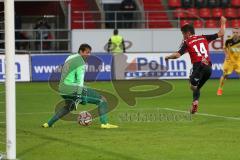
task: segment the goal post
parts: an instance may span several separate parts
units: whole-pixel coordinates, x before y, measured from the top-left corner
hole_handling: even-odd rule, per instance
[[[4,0],[4,8],[5,30],[5,51],[6,73],[5,85],[6,95],[6,145],[7,159],[11,160],[16,159],[16,107],[15,78],[15,35],[14,14],[15,16],[14,9],[14,0]]]

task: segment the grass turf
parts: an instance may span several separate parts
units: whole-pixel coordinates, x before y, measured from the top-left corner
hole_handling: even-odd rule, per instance
[[[173,91],[165,95],[159,97],[149,98],[138,98],[137,103],[135,107],[130,107],[119,98],[119,104],[109,115],[110,122],[119,125],[120,129],[104,130],[99,128],[99,122],[96,118],[90,127],[83,127],[77,124],[77,122],[58,121],[53,128],[44,129],[40,127],[42,123],[46,122],[52,114],[54,110],[54,105],[61,99],[56,92],[50,89],[47,83],[17,83],[17,158],[21,160],[40,160],[44,159],[65,160],[78,160],[82,159],[87,160],[148,160],[146,159],[159,160],[223,160],[227,159],[236,160],[240,159],[239,151],[240,147],[240,120],[236,120],[210,116],[197,115],[191,116],[185,113],[170,111],[163,108],[168,108],[186,111],[189,109],[192,96],[186,80],[171,80],[170,82],[174,87]],[[224,95],[221,97],[216,96],[216,90],[218,86],[218,80],[211,80],[203,88],[201,94],[199,113],[205,113],[215,115],[230,117],[240,117],[239,93],[240,87],[239,80],[228,80],[225,85],[224,90]],[[90,86],[102,89],[116,95],[110,82],[97,82],[95,83],[89,83]],[[5,124],[0,123],[0,142],[4,142]],[[133,88],[141,91],[147,89],[147,86]],[[0,113],[0,122],[5,121],[5,115]],[[0,112],[4,111],[4,103],[0,103]],[[5,146],[0,143],[0,151],[5,151]],[[0,96],[0,101],[5,101],[2,92]],[[83,106],[78,109],[85,110],[90,108]],[[1,85],[1,92],[3,89],[3,85]]]

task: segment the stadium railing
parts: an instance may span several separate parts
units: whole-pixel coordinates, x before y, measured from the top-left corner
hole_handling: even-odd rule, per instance
[[[63,53],[67,53],[71,52],[71,30],[67,29],[22,29],[20,30],[16,30],[15,33],[16,33],[15,37],[16,53]],[[0,47],[4,52],[4,30],[0,30]],[[44,39],[44,37],[46,33],[49,34]]]
[[[72,23],[77,23],[81,24],[81,28],[78,29],[88,29],[87,24],[92,23],[99,23],[101,24],[97,26],[106,26],[106,24],[111,24],[112,28],[119,28],[119,24],[128,23],[134,23],[134,27],[132,28],[152,28],[148,25],[153,22],[155,23],[160,22],[169,22],[173,25],[172,26],[176,28],[180,27],[181,17],[174,17],[174,13],[177,12],[182,12],[185,14],[192,15],[192,19],[197,20],[199,20],[203,22],[203,28],[205,25],[205,20],[196,15],[194,15],[186,10],[180,11],[166,10],[168,11],[130,11],[132,12],[126,11],[106,11],[102,12],[96,11],[73,11],[78,14],[79,14],[80,19],[74,19],[73,18]],[[95,15],[100,14],[105,14],[105,19],[95,20],[94,20],[87,18],[87,14],[91,14]],[[133,13],[133,19],[122,19],[122,15],[128,13]],[[161,14],[162,13],[168,13],[166,14],[171,15],[173,16],[168,16],[168,19],[164,19],[164,18],[160,16]],[[155,13],[153,14],[159,14],[159,16],[159,17],[151,18],[151,14]],[[102,27],[103,30],[106,27]]]

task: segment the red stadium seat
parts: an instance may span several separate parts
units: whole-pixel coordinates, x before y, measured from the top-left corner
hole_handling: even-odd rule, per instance
[[[199,16],[202,18],[211,18],[211,12],[209,8],[202,8],[200,9],[199,10]]]
[[[218,18],[222,16],[223,15],[223,11],[222,8],[213,8],[212,11],[212,17],[214,18]]]
[[[240,8],[238,8],[237,11],[237,16],[240,17]]]
[[[240,7],[240,0],[231,0],[231,6],[234,7]]]
[[[228,18],[236,18],[237,16],[237,14],[236,9],[232,8],[226,8],[225,11],[225,16]]]
[[[186,18],[186,15],[183,9],[179,8],[175,10],[174,13],[174,17],[177,18]]]
[[[177,8],[181,7],[181,0],[169,0],[168,2],[168,6],[172,8]]]
[[[217,28],[217,21],[215,20],[209,19],[211,20],[206,20],[205,27],[208,28]]]
[[[229,21],[226,21],[226,28],[231,28],[231,20],[227,20]],[[218,23],[220,24],[219,21]]]
[[[189,8],[185,11],[187,11],[187,17],[190,18],[197,18],[198,16],[198,9],[194,8]]]
[[[203,22],[204,21],[198,20],[194,20],[193,24],[195,28],[203,28],[204,27]]]
[[[238,19],[233,19],[231,22],[232,28],[239,28],[240,26],[240,20]]]
[[[181,20],[180,22],[180,26],[182,26],[186,24],[191,24],[191,21],[189,20]]]

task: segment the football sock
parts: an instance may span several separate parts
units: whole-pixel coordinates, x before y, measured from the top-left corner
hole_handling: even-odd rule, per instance
[[[100,116],[100,120],[101,124],[105,124],[108,123],[107,114],[107,108],[108,110],[107,102],[103,100],[102,99],[98,106],[98,111]]]
[[[70,111],[68,107],[67,106],[63,106],[65,107],[60,108],[55,114],[48,122],[48,125],[51,126],[62,117],[69,113]]]
[[[219,89],[223,89],[224,81],[225,79],[223,75],[220,79],[219,88]]]
[[[108,105],[105,99],[101,98],[99,98],[87,97],[87,103],[94,104],[96,104],[98,107],[98,113],[100,117],[100,122],[101,124],[105,124],[108,123],[107,113],[108,109]]]
[[[194,91],[193,92],[193,101],[198,100],[200,96],[200,90],[198,89]]]

